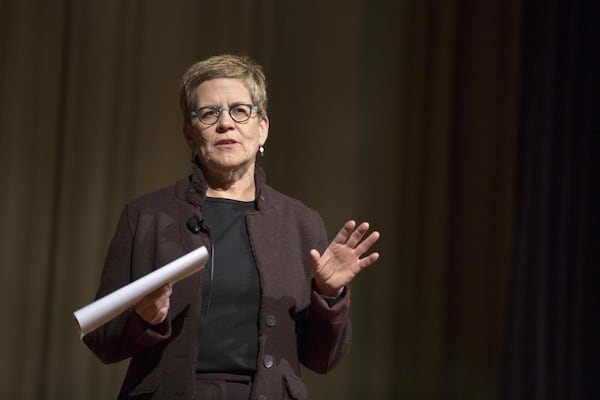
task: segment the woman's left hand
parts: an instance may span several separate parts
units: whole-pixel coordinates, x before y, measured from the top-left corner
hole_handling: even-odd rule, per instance
[[[363,269],[374,263],[379,257],[379,253],[375,252],[361,258],[381,236],[376,230],[362,240],[369,229],[369,225],[366,221],[356,227],[356,222],[351,220],[345,223],[322,255],[315,248],[310,251],[312,268],[315,278],[316,289],[320,294],[328,296],[336,296],[340,294],[345,286]]]

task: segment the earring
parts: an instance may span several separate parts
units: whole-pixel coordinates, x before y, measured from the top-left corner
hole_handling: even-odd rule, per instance
[[[261,145],[259,148],[259,152],[261,157],[265,157],[264,156],[265,149],[264,146]]]

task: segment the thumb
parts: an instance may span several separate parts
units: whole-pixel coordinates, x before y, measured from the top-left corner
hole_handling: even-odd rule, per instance
[[[320,262],[320,257],[321,257],[320,253],[316,249],[312,249],[310,252],[311,262],[311,268],[315,274],[317,270],[318,270]]]

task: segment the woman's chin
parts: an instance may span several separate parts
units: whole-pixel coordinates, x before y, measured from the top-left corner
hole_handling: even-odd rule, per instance
[[[235,171],[242,170],[249,168],[254,165],[254,160],[245,160],[221,159],[214,159],[210,162],[212,170],[218,173],[230,173]]]

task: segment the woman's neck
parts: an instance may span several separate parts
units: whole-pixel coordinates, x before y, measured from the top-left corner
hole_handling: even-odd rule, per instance
[[[255,200],[256,190],[254,176],[254,168],[252,167],[243,172],[239,171],[229,171],[225,173],[212,173],[205,171],[205,178],[208,184],[207,195],[209,197],[225,198],[234,200],[245,201],[251,201]]]

